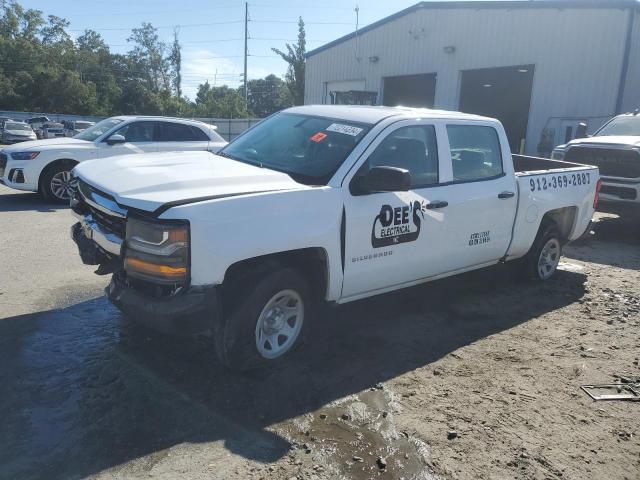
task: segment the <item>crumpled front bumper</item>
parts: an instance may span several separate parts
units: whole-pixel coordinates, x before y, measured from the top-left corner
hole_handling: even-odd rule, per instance
[[[108,299],[129,317],[135,321],[162,333],[178,335],[212,334],[215,321],[221,317],[221,311],[218,286],[193,286],[171,296],[155,297],[137,290],[128,284],[124,273],[120,271],[114,274],[109,285],[105,290]]]

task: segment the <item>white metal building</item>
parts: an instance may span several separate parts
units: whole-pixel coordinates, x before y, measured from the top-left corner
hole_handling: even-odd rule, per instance
[[[640,3],[635,0],[538,0],[506,1],[430,1],[422,2],[307,53],[305,103],[310,104],[373,102],[386,105],[423,106],[476,113],[499,118],[505,125],[513,150],[524,150],[527,154],[548,153],[551,147],[572,138],[579,121],[587,122],[592,132],[613,115],[640,107]]]

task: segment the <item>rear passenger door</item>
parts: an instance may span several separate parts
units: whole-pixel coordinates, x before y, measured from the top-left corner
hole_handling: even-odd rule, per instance
[[[352,298],[395,287],[441,273],[446,270],[447,260],[442,251],[442,245],[446,239],[446,208],[447,186],[440,182],[444,173],[440,167],[443,160],[448,160],[448,155],[442,156],[443,146],[447,144],[443,125],[433,122],[410,120],[399,122],[389,127],[371,144],[363,156],[366,160],[358,166],[355,174],[345,179],[351,188],[345,190],[345,259],[342,298]],[[365,194],[354,193],[353,184],[373,166],[386,166],[406,169],[410,172],[412,181],[410,190],[405,192],[377,192]]]
[[[182,123],[166,121],[158,122],[157,147],[159,151],[175,151],[198,150],[207,150],[209,143],[209,137],[201,130],[195,126]]]
[[[447,198],[449,203],[446,209],[446,237],[442,251],[448,255],[450,271],[497,261],[505,255],[511,238],[517,204],[517,187],[506,136],[497,130],[496,124],[488,122],[455,122],[451,121],[446,123],[446,136],[450,152],[451,178]],[[500,138],[505,139],[501,144]]]

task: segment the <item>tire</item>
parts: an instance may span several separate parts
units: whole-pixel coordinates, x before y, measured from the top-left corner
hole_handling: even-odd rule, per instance
[[[240,371],[273,364],[282,360],[301,344],[311,322],[312,300],[311,291],[307,279],[296,270],[288,267],[278,267],[261,274],[257,274],[246,277],[228,292],[232,299],[226,307],[221,321],[216,321],[214,336],[218,358],[225,365],[233,370]],[[293,309],[285,313],[285,308]]]
[[[47,168],[44,172],[41,179],[41,192],[46,199],[53,202],[62,204],[69,203],[68,183],[70,178],[70,173],[75,165],[73,162],[60,162],[51,167]]]
[[[525,278],[537,281],[546,281],[552,278],[556,273],[558,264],[562,255],[562,241],[560,232],[555,223],[547,223],[542,225],[531,248],[523,260],[523,271]]]

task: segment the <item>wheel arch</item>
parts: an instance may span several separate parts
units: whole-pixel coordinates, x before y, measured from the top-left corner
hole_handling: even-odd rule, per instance
[[[543,216],[540,223],[538,231],[539,232],[546,228],[550,224],[555,224],[560,233],[561,240],[564,242],[568,241],[576,223],[578,212],[578,208],[575,206],[570,206],[547,211]]]
[[[43,183],[42,185],[43,180],[49,171],[50,171],[59,165],[68,164],[72,165],[73,168],[79,163],[78,161],[70,158],[59,158],[48,163],[41,171],[38,180],[38,191],[43,193]]]
[[[325,248],[319,247],[310,247],[308,248],[285,251],[258,256],[236,262],[228,267],[225,273],[222,285],[224,290],[228,291],[250,275],[255,275],[273,268],[288,267],[294,268],[302,273],[308,280],[313,292],[317,294],[319,298],[326,298],[329,288],[329,267],[328,254]]]

